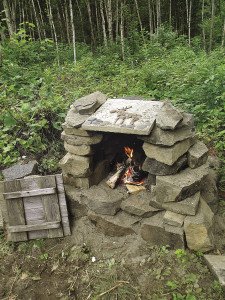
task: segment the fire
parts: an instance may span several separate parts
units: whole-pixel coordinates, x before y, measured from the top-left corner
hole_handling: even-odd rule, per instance
[[[124,147],[124,151],[125,153],[128,157],[128,158],[132,159],[133,158],[133,154],[134,150],[132,148],[128,147]]]

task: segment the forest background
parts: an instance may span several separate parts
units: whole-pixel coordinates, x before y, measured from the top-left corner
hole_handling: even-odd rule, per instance
[[[105,93],[111,97],[118,97],[138,95],[147,99],[154,98],[158,100],[169,99],[177,106],[194,114],[198,128],[198,135],[207,143],[211,153],[219,155],[223,163],[221,169],[221,189],[225,189],[225,121],[225,62],[224,51],[225,29],[225,0],[44,0],[0,0],[0,133],[0,167],[3,168],[12,164],[22,157],[34,157],[40,162],[40,173],[57,172],[59,158],[63,156],[63,146],[60,140],[61,125],[68,107],[75,99],[97,90]]]

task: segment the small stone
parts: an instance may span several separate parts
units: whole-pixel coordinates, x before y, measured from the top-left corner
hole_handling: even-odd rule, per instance
[[[72,145],[68,144],[65,141],[64,143],[64,147],[66,151],[72,154],[76,155],[85,156],[92,155],[93,153],[93,151],[90,146],[85,145],[85,144],[77,146]]]
[[[170,225],[168,224],[164,224],[164,227],[165,231],[176,235],[178,238],[179,240],[179,237],[182,244],[182,248],[185,248],[185,244],[186,242],[184,236],[184,231],[183,227],[179,227]]]
[[[155,215],[149,218],[147,218],[142,221],[141,228],[141,235],[144,240],[153,245],[157,245],[161,246],[164,245],[168,245],[172,247],[173,248],[184,248],[184,240],[180,233],[173,233],[165,231],[163,224],[163,219],[165,212],[160,212]]]
[[[94,133],[90,131],[86,131],[81,129],[82,128],[77,128],[69,126],[67,123],[63,123],[62,125],[63,131],[64,129],[65,134],[70,135],[80,136],[87,137],[92,136],[96,133]]]
[[[214,274],[217,278],[221,285],[224,290],[225,290],[225,255],[204,255],[204,257],[208,266],[210,269]]]
[[[200,199],[200,203],[197,214],[194,216],[187,216],[184,221],[184,229],[186,237],[187,243],[188,248],[192,250],[206,252],[213,249],[213,233],[214,215],[210,208],[203,199]]]
[[[142,170],[154,175],[171,175],[176,173],[180,170],[185,166],[187,165],[187,156],[185,155],[183,155],[172,165],[171,166],[160,162],[154,159],[150,158],[147,157],[144,162],[142,168]]]
[[[66,122],[68,126],[76,128],[82,127],[80,126],[88,119],[89,115],[81,115],[75,111],[74,112],[74,108],[73,108],[69,110],[65,119],[65,123]]]
[[[177,127],[179,123],[181,123],[183,119],[183,115],[170,103],[165,103],[164,105],[158,114],[156,118],[156,125],[162,129],[169,130],[173,130]]]
[[[25,164],[19,163],[8,168],[3,170],[2,173],[4,177],[5,180],[11,180],[18,179],[37,173],[37,168],[38,164],[36,160],[32,160],[34,161],[29,161],[29,162]]]
[[[174,175],[162,176],[156,176],[156,199],[158,203],[171,202],[177,202],[185,199],[191,196],[197,192],[201,190],[201,184],[208,173],[209,169],[208,164],[206,164],[198,168],[194,169],[187,168]]]
[[[185,216],[181,214],[178,214],[170,211],[166,211],[166,212],[163,219],[164,224],[167,224],[173,226],[182,227],[184,222]]]
[[[144,150],[147,157],[154,159],[160,162],[171,166],[172,165],[178,160],[178,158],[185,154],[191,146],[193,142],[192,143],[192,139],[187,139],[185,140],[177,143],[173,146],[169,147],[164,147],[146,143],[143,144],[143,150]]]
[[[200,192],[197,192],[197,193],[190,197],[183,200],[179,202],[162,203],[161,207],[164,209],[165,209],[172,212],[184,215],[196,215],[200,199]]]
[[[120,212],[115,215],[116,216],[100,215],[93,212],[89,211],[88,216],[88,217],[96,226],[98,228],[106,235],[111,236],[124,236],[128,235],[133,234],[135,233],[134,226],[140,221],[139,217],[129,215],[124,212]]]
[[[148,217],[152,216],[158,212],[160,210],[159,209],[149,206],[149,192],[146,191],[136,195],[133,195],[128,198],[121,203],[121,209],[128,213],[141,217]]]
[[[217,179],[218,175],[213,169],[209,169],[209,172],[202,183],[202,187],[201,194],[202,197],[206,202],[209,206],[214,203],[218,202],[218,198]]]
[[[200,166],[207,162],[208,154],[208,149],[205,144],[200,141],[197,141],[188,151],[188,164],[190,168],[195,168]]]
[[[184,112],[182,112],[183,119],[181,123],[178,124],[177,128],[182,128],[180,127],[186,128],[186,127],[190,128],[194,128],[195,124],[194,123],[194,116],[192,114]]]
[[[64,133],[66,132],[62,132],[61,135],[62,140],[63,140],[69,144],[71,145],[78,146],[83,145],[87,145],[87,146],[99,143],[103,138],[104,137],[100,134],[89,137],[84,137],[80,136],[68,135]]]
[[[60,160],[59,165],[61,168],[64,174],[68,174],[73,176],[76,177],[85,177],[89,176],[92,172],[92,162],[90,158],[91,157],[87,157],[75,155],[68,153]]]
[[[172,146],[176,143],[178,142],[194,136],[194,128],[186,127],[178,128],[172,131],[170,130],[163,130],[159,127],[155,126],[149,136],[144,136],[138,137],[148,143],[158,145],[168,146]]]
[[[82,115],[91,114],[92,114],[107,100],[107,96],[102,93],[98,91],[91,94],[85,96],[75,101],[73,104],[74,107],[77,112]]]

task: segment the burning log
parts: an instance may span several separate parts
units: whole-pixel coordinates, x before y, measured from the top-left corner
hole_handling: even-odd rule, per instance
[[[125,184],[125,185],[127,189],[129,194],[135,194],[145,190],[147,189],[142,185],[137,185],[139,186],[130,184]]]
[[[114,189],[120,181],[123,175],[126,170],[126,166],[122,165],[121,165],[113,176],[112,175],[106,183],[110,188]]]

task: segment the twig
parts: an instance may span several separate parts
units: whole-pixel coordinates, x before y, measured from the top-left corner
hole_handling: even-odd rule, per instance
[[[97,296],[97,299],[100,298],[105,295],[109,293],[117,288],[123,284],[129,284],[129,282],[127,281],[119,281],[116,285],[106,291],[102,293]]]

